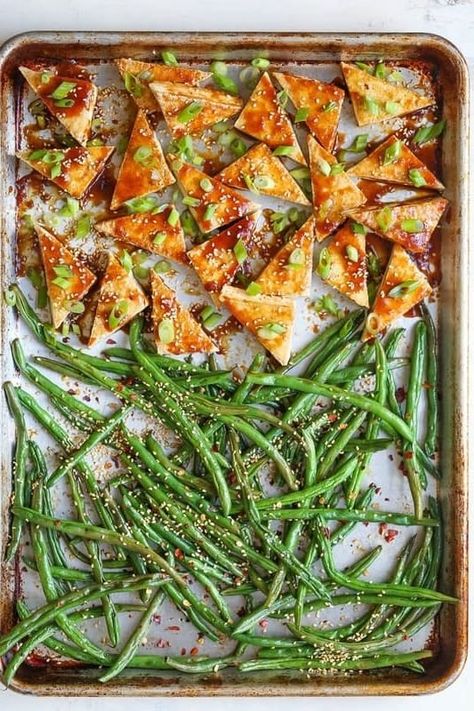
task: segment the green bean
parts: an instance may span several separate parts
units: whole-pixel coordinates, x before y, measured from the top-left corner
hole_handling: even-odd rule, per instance
[[[242,662],[239,666],[240,671],[244,672],[282,670],[295,670],[303,672],[325,670],[340,671],[349,670],[377,669],[404,665],[409,662],[432,657],[433,653],[429,649],[416,652],[386,654],[371,658],[356,658],[348,659],[342,656],[338,661],[335,656],[331,661],[324,661],[316,659],[287,658],[277,659],[259,659]]]
[[[424,301],[422,307],[423,316],[426,327],[427,346],[426,369],[426,384],[427,388],[426,393],[428,406],[427,413],[427,424],[424,448],[427,455],[432,456],[435,452],[437,447],[438,413],[438,397],[437,393],[438,377],[438,348],[436,328],[428,308]]]
[[[12,468],[12,475],[13,487],[12,501],[13,505],[23,505],[25,494],[25,480],[26,464],[28,449],[28,443],[26,425],[23,414],[14,386],[9,382],[5,382],[3,386],[7,402],[11,415],[14,420],[16,429],[16,436],[15,451]],[[15,555],[21,539],[22,527],[21,521],[13,517],[10,530],[10,539],[6,550],[5,557],[6,562],[10,561]]]
[[[389,524],[403,526],[433,526],[437,525],[437,520],[430,518],[418,518],[412,515],[366,509],[362,511],[358,511],[354,509],[343,509],[335,508],[331,509],[321,508],[303,508],[289,509],[264,510],[262,517],[268,520],[311,520],[315,519],[345,521],[386,523]]]

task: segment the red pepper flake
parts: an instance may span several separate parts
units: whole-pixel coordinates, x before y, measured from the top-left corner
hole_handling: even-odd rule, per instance
[[[186,654],[186,648],[182,647],[184,648],[181,648],[180,652],[181,656],[185,656]]]
[[[179,626],[175,625],[173,626],[169,626],[165,629],[168,631],[176,632],[180,632],[181,630],[181,628]]]
[[[184,554],[182,550],[178,548],[174,550],[174,553],[175,557],[180,560],[184,559]]]
[[[387,527],[387,524],[383,522],[379,524],[379,535],[383,535]]]
[[[197,647],[193,647],[192,649],[191,647],[190,654],[191,656],[195,656],[199,654],[199,649]]]
[[[398,530],[392,529],[388,529],[385,534],[384,538],[387,543],[391,543],[398,535]]]
[[[106,340],[106,343],[109,345],[115,345],[116,343],[116,341],[114,339],[110,338]]]
[[[404,459],[410,460],[413,459],[413,452],[411,451],[405,451],[403,454]]]
[[[268,622],[265,618],[258,623],[262,630],[266,631],[268,627]]]
[[[375,492],[377,495],[381,495],[380,494],[382,490],[381,487],[377,486],[376,488],[375,486]]]
[[[161,624],[161,615],[157,614],[153,614],[155,615],[152,615],[152,622],[156,624]]]
[[[156,644],[156,647],[160,649],[168,648],[171,646],[169,641],[163,639],[159,639]]]
[[[399,404],[400,404],[405,401],[406,397],[406,392],[405,388],[402,386],[398,388],[397,387],[395,394],[396,399]]]

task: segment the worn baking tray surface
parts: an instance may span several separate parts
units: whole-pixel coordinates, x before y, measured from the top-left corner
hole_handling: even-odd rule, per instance
[[[441,340],[443,412],[442,461],[444,476],[440,489],[446,534],[442,589],[462,599],[458,607],[445,607],[437,624],[404,643],[400,649],[416,649],[428,644],[436,651],[436,659],[423,679],[400,671],[366,675],[304,678],[299,674],[262,673],[242,676],[231,670],[192,679],[178,673],[128,671],[105,687],[99,684],[96,670],[74,668],[46,660],[44,649],[23,666],[16,682],[17,688],[35,693],[88,694],[265,694],[412,693],[435,690],[454,677],[462,665],[466,647],[465,628],[466,541],[464,444],[466,436],[463,397],[466,378],[462,347],[465,332],[466,236],[465,227],[466,169],[462,147],[466,138],[466,78],[463,60],[445,41],[436,38],[401,36],[236,35],[84,34],[42,34],[15,38],[3,49],[2,106],[5,118],[1,144],[3,180],[2,273],[4,286],[14,278],[14,233],[22,224],[15,221],[16,199],[10,187],[21,175],[13,157],[15,150],[35,139],[26,125],[32,122],[26,108],[33,97],[20,81],[16,67],[27,60],[61,61],[74,58],[97,76],[98,86],[107,88],[100,97],[105,115],[114,112],[114,126],[108,142],[115,144],[126,131],[133,111],[110,59],[124,55],[151,61],[164,48],[175,50],[183,63],[199,64],[218,55],[236,64],[234,70],[264,49],[276,67],[329,81],[339,74],[337,62],[341,59],[383,58],[402,62],[405,78],[439,92],[449,124],[441,158],[442,174],[452,206],[440,239],[438,235],[432,250],[441,252],[443,279],[439,294],[439,325]],[[175,608],[164,605],[150,631],[144,650],[174,654],[198,652],[222,656],[229,649],[202,641]],[[393,475],[397,467],[387,468],[385,455],[374,456],[366,482],[373,481],[382,489],[377,504],[383,509],[409,510],[410,500],[403,477]],[[3,574],[2,627],[11,619],[15,594],[22,591],[33,606],[42,601],[36,577],[19,566],[14,580],[10,570]],[[337,563],[343,566],[384,540],[375,523],[369,530],[359,525],[344,545],[337,546]],[[6,311],[2,331],[2,380],[14,377],[8,346],[10,339],[19,334],[28,353],[39,353],[38,343]],[[321,323],[310,304],[328,289],[314,283],[310,302],[302,303],[294,349],[307,342],[312,329]],[[406,528],[387,547],[386,554],[370,570],[370,580],[385,579],[411,530]],[[34,181],[23,177],[19,194],[20,210],[41,217]],[[239,336],[233,339],[227,358],[229,364],[250,362],[254,340]],[[10,462],[8,452],[2,454],[2,540],[6,540]],[[85,210],[102,216],[109,186],[103,182],[87,197]],[[174,286],[179,286],[183,298],[192,300],[199,286],[189,273],[177,272]],[[347,100],[341,124],[341,145],[349,145],[356,130]],[[376,140],[398,128],[396,120],[364,131]],[[339,623],[348,610],[332,610],[319,614],[318,622]],[[12,424],[2,410],[2,430],[5,442],[13,440]],[[96,623],[87,630],[99,642],[104,635],[104,629]],[[68,499],[57,499],[57,514],[68,515]],[[108,475],[104,467],[108,452],[94,462],[103,477]],[[135,618],[123,619],[124,634]],[[53,189],[48,197],[52,205],[59,197]],[[51,442],[43,441],[47,454],[52,457]],[[60,234],[67,229],[67,224],[54,225]],[[403,320],[410,334],[413,319]],[[143,422],[136,419],[131,425],[139,430]],[[271,622],[268,632],[279,631]],[[80,388],[81,396],[88,396],[86,389]],[[340,300],[340,305],[346,308],[349,302]],[[27,541],[23,552],[29,556]]]

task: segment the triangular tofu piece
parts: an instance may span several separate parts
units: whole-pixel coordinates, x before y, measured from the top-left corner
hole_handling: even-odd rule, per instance
[[[127,58],[121,58],[114,61],[128,90],[138,107],[147,112],[159,111],[159,106],[149,86],[150,83],[163,81],[181,83],[195,86],[212,75],[208,72],[181,66],[172,67],[164,64],[149,63]]]
[[[43,102],[52,115],[64,126],[70,135],[82,145],[86,144],[89,136],[93,114],[98,92],[97,87],[89,80],[59,75],[52,70],[35,71],[26,67],[20,67],[21,72],[28,83],[33,90]]]
[[[394,244],[389,262],[383,278],[376,295],[372,310],[367,318],[362,340],[366,341],[385,329],[398,318],[407,312],[431,293],[432,289],[426,277],[418,268],[404,249],[399,244]]]
[[[227,184],[240,189],[250,189],[257,194],[263,194],[282,199],[286,201],[306,205],[311,204],[300,187],[279,159],[273,155],[269,147],[262,142],[253,146],[241,157],[226,167],[218,174],[218,178]]]
[[[108,265],[101,281],[92,327],[88,343],[89,346],[121,329],[139,313],[148,306],[148,300],[141,287],[135,279],[131,271],[127,271],[114,256],[109,255]]]
[[[221,292],[221,300],[237,321],[247,328],[274,357],[280,364],[286,365],[290,359],[293,330],[296,313],[295,300],[287,297],[262,295],[252,296],[247,294],[245,290],[226,285]]]
[[[174,138],[179,138],[185,135],[197,135],[202,133],[205,129],[233,116],[241,110],[243,102],[240,98],[215,89],[196,87],[178,83],[168,82],[151,82],[150,87],[160,107],[170,132]]]
[[[237,273],[242,266],[233,250],[239,241],[247,251],[250,248],[258,219],[260,213],[253,213],[202,243],[195,246],[186,254],[205,288],[213,297],[217,297],[225,285],[231,283]]]
[[[345,94],[344,90],[333,84],[322,82],[315,79],[276,72],[274,75],[286,93],[297,110],[303,111],[307,114],[305,122],[311,132],[326,150],[332,151],[334,144]]]
[[[351,211],[351,217],[377,234],[401,245],[407,250],[414,253],[419,253],[425,250],[433,232],[442,216],[449,201],[441,197],[398,204],[392,204],[388,203],[380,207]]]
[[[348,175],[363,179],[414,187],[420,187],[443,191],[444,186],[417,156],[407,147],[405,143],[393,134],[380,145],[365,158],[348,170]]]
[[[184,195],[200,203],[188,206],[202,232],[207,233],[232,222],[258,209],[257,205],[246,198],[237,191],[225,185],[221,181],[209,176],[188,163],[172,159],[172,164],[180,189]]]
[[[111,209],[115,210],[126,201],[130,199],[143,196],[153,192],[157,192],[174,183],[175,179],[167,164],[159,141],[155,133],[151,128],[147,120],[145,112],[139,110],[137,114],[127,147],[119,171],[111,203]]]
[[[324,262],[327,273],[320,275],[323,280],[335,288],[341,293],[363,307],[369,307],[369,301],[367,287],[366,244],[366,238],[363,230],[354,230],[354,223],[349,221],[336,232],[325,248]]]
[[[308,144],[310,160],[310,167],[313,201],[316,220],[316,240],[322,241],[343,222],[348,211],[366,202],[366,197],[354,184],[334,156],[323,148],[312,136],[308,136]]]
[[[423,96],[414,91],[372,75],[354,65],[341,62],[341,66],[345,81],[349,91],[357,123],[361,126],[376,123],[388,119],[414,112],[433,104],[434,98]]]
[[[174,226],[168,222],[168,218],[174,207],[170,206],[164,211],[156,214],[148,213],[140,213],[128,215],[96,223],[93,227],[100,233],[109,235],[122,242],[128,243],[161,256],[169,258],[180,263],[187,263],[186,254],[186,248],[183,230],[179,220]]]
[[[299,145],[289,117],[279,103],[276,90],[270,79],[269,75],[265,72],[257,84],[235,124],[235,128],[267,144],[273,149],[283,146],[293,148],[289,156],[296,162],[306,165],[306,161]]]
[[[83,264],[77,258],[67,247],[43,227],[36,225],[35,229],[38,239],[43,264],[53,326],[58,329],[71,311],[71,306],[82,300],[96,280],[96,276]]]
[[[178,303],[175,292],[167,286],[152,269],[151,274],[152,298],[152,316],[156,346],[158,351],[177,355],[201,352],[210,353],[216,350],[215,345],[188,310]]]
[[[88,148],[78,147],[59,149],[36,149],[17,152],[17,156],[32,168],[57,185],[73,197],[80,199],[102,171],[114,148],[101,146]]]
[[[294,297],[307,295],[310,291],[313,266],[313,249],[315,238],[315,217],[310,217],[295,233],[286,244],[285,243],[267,265],[256,280],[264,294]]]

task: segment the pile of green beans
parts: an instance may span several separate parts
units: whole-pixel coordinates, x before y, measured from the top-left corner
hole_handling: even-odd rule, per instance
[[[442,519],[436,500],[427,493],[429,478],[439,476],[433,457],[437,449],[436,332],[427,307],[417,323],[410,357],[398,354],[403,328],[361,347],[362,312],[356,310],[331,324],[290,360],[288,368],[276,368],[259,353],[245,373],[220,368],[215,355],[200,365],[155,353],[143,332],[144,321],[136,317],[129,329],[129,348],[111,347],[98,357],[60,341],[48,325],[41,322],[16,284],[7,298],[28,328],[51,353],[28,360],[18,339],[10,344],[22,385],[4,384],[5,395],[16,429],[12,470],[11,533],[4,559],[11,564],[21,553],[25,535],[31,540],[31,552],[22,562],[40,579],[45,603],[32,611],[22,598],[17,603],[18,622],[0,640],[0,651],[7,685],[35,649],[43,645],[54,654],[97,669],[100,680],[105,683],[127,668],[178,671],[191,674],[215,673],[232,666],[243,674],[261,670],[332,674],[396,667],[411,673],[423,673],[430,650],[400,652],[396,645],[432,623],[442,604],[457,601],[437,588],[442,542]],[[232,642],[233,650],[220,656],[144,654],[139,651],[164,600],[175,606],[203,638],[215,643]],[[384,582],[373,582],[366,574],[379,555],[390,555],[390,543],[373,547],[344,570],[337,567],[337,550],[358,524],[410,528],[414,534],[398,557],[392,555],[392,574]],[[375,489],[367,472],[372,456],[394,447],[403,459],[413,510],[384,511],[374,505]],[[118,406],[108,415],[68,390],[64,378],[114,395]],[[103,481],[96,476],[94,454],[105,445],[121,471]],[[333,607],[351,611],[352,621],[330,627],[318,623],[318,613]],[[80,625],[87,619],[103,619],[109,645],[93,642]],[[56,445],[56,461],[49,466],[35,438],[38,431],[46,432]],[[58,487],[67,491],[72,505],[70,518],[58,518],[53,507]],[[406,369],[406,405],[397,402],[394,370]],[[141,616],[128,638],[122,634],[121,615],[134,612]],[[136,411],[146,414],[147,430],[137,433],[131,426]],[[157,433],[173,432],[174,450],[168,450]],[[280,635],[262,633],[269,618],[281,627]],[[122,593],[139,597],[127,604],[115,597]],[[241,608],[238,615],[228,602],[237,596]],[[63,377],[51,381],[48,370]]]

